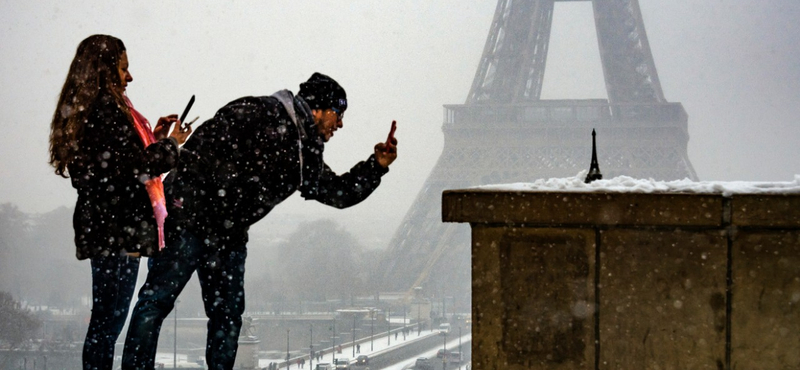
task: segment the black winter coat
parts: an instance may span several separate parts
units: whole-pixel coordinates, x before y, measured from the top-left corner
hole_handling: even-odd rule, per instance
[[[167,177],[167,200],[170,214],[168,231],[175,231],[185,227],[203,240],[220,248],[243,248],[248,239],[247,232],[250,226],[268,214],[273,208],[299,189],[304,198],[313,199],[330,206],[344,208],[357,204],[368,197],[380,183],[380,178],[389,170],[380,166],[373,156],[357,164],[347,173],[338,176],[323,161],[324,142],[314,126],[309,107],[303,100],[284,90],[272,96],[244,97],[231,102],[219,110],[213,118],[205,122],[195,130],[182,149],[181,165]],[[286,110],[294,110],[294,115]]]
[[[80,154],[67,166],[73,187],[78,191],[78,199],[73,218],[77,259],[81,260],[99,255],[116,255],[122,253],[138,253],[148,257],[158,250],[157,228],[150,199],[145,188],[144,180],[164,173],[177,166],[179,149],[175,139],[162,139],[145,148],[133,124],[111,98],[102,99],[93,106],[79,146]]]

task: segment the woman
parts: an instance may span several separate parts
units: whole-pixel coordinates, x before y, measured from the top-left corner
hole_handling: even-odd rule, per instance
[[[78,260],[91,259],[93,294],[92,314],[83,350],[83,369],[112,369],[114,346],[125,321],[135,286],[140,256],[149,256],[163,246],[163,221],[166,215],[160,175],[177,166],[179,148],[192,130],[181,130],[176,114],[160,118],[155,129],[151,130],[148,121],[135,110],[125,95],[125,88],[131,80],[125,46],[120,39],[105,35],[92,35],[79,44],[61,92],[51,125],[50,142],[50,162],[59,176],[71,178],[72,186],[79,192],[73,220]],[[170,126],[175,123],[175,128],[167,135]]]

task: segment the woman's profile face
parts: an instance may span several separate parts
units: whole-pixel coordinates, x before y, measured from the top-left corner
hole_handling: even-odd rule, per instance
[[[129,64],[127,56],[127,52],[123,51],[119,59],[118,67],[118,71],[120,78],[120,87],[122,92],[124,92],[126,88],[127,84],[133,80],[131,75],[128,70]]]

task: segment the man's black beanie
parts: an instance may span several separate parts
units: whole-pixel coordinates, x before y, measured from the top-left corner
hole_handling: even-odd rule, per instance
[[[300,91],[296,94],[304,99],[311,109],[337,109],[340,113],[345,111],[347,107],[347,103],[345,90],[334,80],[328,76],[320,73],[315,72],[306,82],[300,84]]]

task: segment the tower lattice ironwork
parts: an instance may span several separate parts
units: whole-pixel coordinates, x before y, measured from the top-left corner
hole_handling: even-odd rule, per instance
[[[687,155],[688,134],[687,115],[680,103],[666,103],[653,60],[637,0],[584,0],[592,2],[600,53],[608,99],[570,100],[540,100],[555,2],[577,0],[499,0],[479,66],[465,104],[461,105],[446,105],[443,128],[445,142],[443,152],[390,244],[388,256],[382,263],[384,288],[402,291],[421,285],[430,295],[469,297],[471,257],[468,226],[441,223],[441,194],[442,190],[500,183],[529,182],[541,178],[573,176],[588,168],[591,156],[590,135],[593,128],[598,130],[598,159],[606,179],[622,175],[660,180],[698,179]]]

